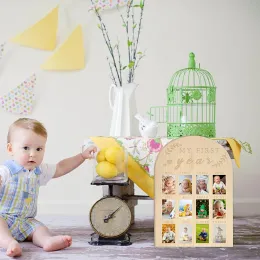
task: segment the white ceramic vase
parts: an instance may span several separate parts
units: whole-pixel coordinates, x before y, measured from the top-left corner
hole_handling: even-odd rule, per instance
[[[110,136],[115,136],[119,137],[120,136],[124,137],[131,136],[138,136],[138,121],[134,118],[137,112],[135,96],[135,92],[137,85],[134,83],[129,83],[119,87],[111,84],[109,94],[109,103],[111,108],[113,112],[110,130]]]

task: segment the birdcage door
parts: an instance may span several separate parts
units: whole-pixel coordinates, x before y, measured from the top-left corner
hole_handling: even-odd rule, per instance
[[[166,123],[167,121],[168,115],[168,111],[167,106],[155,106],[150,108],[150,112],[148,113],[150,117],[150,119],[158,123]]]

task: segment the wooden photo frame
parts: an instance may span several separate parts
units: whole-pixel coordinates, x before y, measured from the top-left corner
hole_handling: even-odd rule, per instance
[[[232,162],[226,150],[219,144],[215,141],[204,137],[194,136],[188,136],[173,140],[163,147],[157,157],[155,165],[155,247],[233,247],[233,171]]]

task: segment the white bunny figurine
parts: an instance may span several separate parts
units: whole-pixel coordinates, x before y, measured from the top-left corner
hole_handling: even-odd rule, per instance
[[[142,137],[156,137],[158,129],[158,126],[156,122],[151,120],[147,118],[142,117],[140,114],[136,114],[135,117],[139,122],[139,130]]]

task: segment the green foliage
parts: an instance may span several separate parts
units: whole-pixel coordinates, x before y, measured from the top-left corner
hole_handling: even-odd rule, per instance
[[[130,64],[129,62],[128,66],[130,69],[133,68],[133,67],[135,63],[134,61],[130,61]]]

